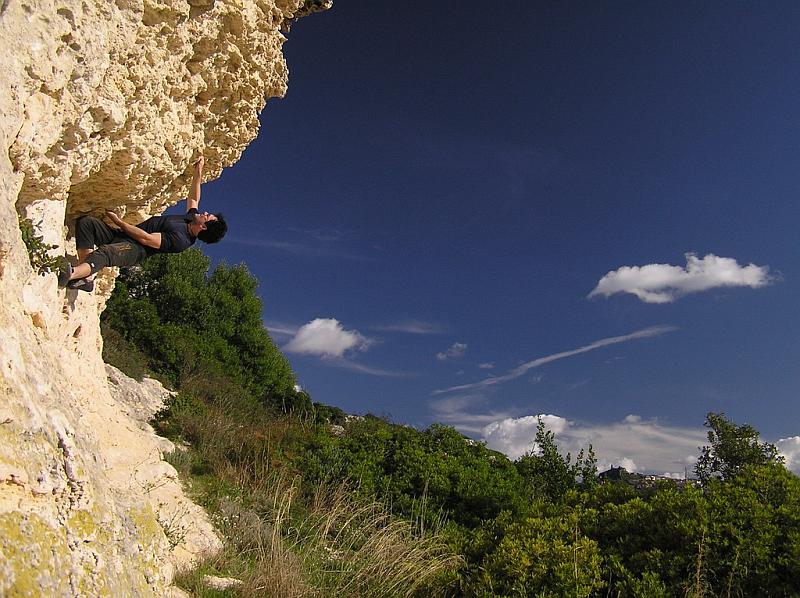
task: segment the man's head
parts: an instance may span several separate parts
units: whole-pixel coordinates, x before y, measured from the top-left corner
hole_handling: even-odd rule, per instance
[[[222,213],[214,214],[204,213],[195,213],[193,219],[189,225],[192,232],[199,239],[205,243],[209,244],[218,242],[223,238],[227,231],[227,224]]]

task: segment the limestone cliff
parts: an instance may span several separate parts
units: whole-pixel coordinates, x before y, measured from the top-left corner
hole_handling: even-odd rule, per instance
[[[72,254],[68,227],[78,214],[113,207],[133,223],[161,211],[185,195],[191,161],[202,152],[206,159],[208,179],[234,163],[258,132],[258,115],[268,98],[284,94],[288,73],[280,50],[291,19],[330,4],[329,0],[1,0],[0,5],[0,205],[0,596],[118,596],[163,594],[169,586],[175,557],[190,562],[201,548],[187,545],[173,548],[165,532],[165,506],[189,509],[170,468],[160,460],[163,446],[109,390],[101,352],[98,317],[114,279],[107,275],[93,295],[57,289],[55,275],[37,276],[30,267],[17,224],[17,212],[32,219],[45,240]],[[207,549],[219,541],[207,536]]]

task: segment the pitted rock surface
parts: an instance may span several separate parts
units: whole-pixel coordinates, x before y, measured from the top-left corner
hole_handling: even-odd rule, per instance
[[[202,153],[206,158],[207,181],[237,161],[246,146],[258,133],[258,115],[269,98],[285,94],[288,73],[281,51],[289,21],[319,7],[321,3],[290,0],[15,0],[0,3],[0,145],[0,300],[0,596],[133,596],[170,595],[173,570],[219,544],[209,527],[183,533],[181,517],[196,518],[171,467],[160,459],[168,444],[158,440],[140,418],[150,407],[121,401],[110,391],[102,358],[98,316],[113,286],[114,272],[103,273],[93,294],[58,290],[55,275],[39,276],[32,271],[17,225],[17,213],[30,218],[46,243],[57,245],[56,253],[75,253],[68,233],[76,215],[113,209],[135,224],[183,198],[190,178],[191,162]],[[164,530],[174,523],[184,539],[197,532],[196,546],[175,549]]]

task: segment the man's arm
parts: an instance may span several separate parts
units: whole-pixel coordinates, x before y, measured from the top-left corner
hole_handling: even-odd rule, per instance
[[[138,243],[147,247],[158,249],[161,247],[161,233],[149,233],[135,226],[126,223],[113,212],[107,211],[106,213],[109,219],[115,224],[129,237]]]
[[[202,175],[204,163],[204,158],[201,156],[194,164],[194,170],[193,177],[188,196],[187,197],[187,212],[191,209],[197,209],[199,205],[201,194]]]

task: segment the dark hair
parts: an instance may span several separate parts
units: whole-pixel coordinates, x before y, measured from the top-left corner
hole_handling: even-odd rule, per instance
[[[219,242],[225,235],[227,231],[227,224],[222,213],[216,214],[217,220],[206,222],[206,229],[199,232],[197,238],[205,243],[210,244]]]

